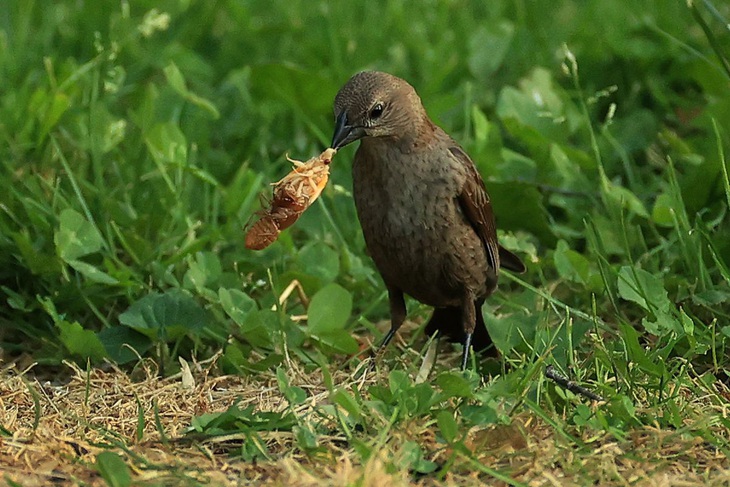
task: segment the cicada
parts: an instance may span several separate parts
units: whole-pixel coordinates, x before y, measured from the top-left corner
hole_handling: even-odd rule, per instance
[[[329,165],[337,150],[329,148],[319,155],[312,158],[305,162],[287,158],[294,166],[293,170],[278,182],[272,183],[273,193],[269,208],[258,213],[259,219],[248,229],[245,239],[246,248],[254,250],[264,249],[276,240],[280,232],[295,223],[301,215],[319,196],[327,183],[329,175]]]

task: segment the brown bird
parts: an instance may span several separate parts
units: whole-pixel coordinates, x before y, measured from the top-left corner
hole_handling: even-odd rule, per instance
[[[336,95],[334,106],[336,125],[331,148],[338,149],[357,140],[362,140],[353,161],[353,186],[356,209],[368,250],[387,287],[390,307],[391,327],[379,348],[384,350],[406,318],[405,294],[436,308],[425,330],[430,334],[437,331],[464,344],[461,366],[465,370],[471,345],[481,350],[492,344],[480,311],[483,302],[496,288],[500,266],[521,273],[526,269],[518,257],[499,246],[491,204],[483,180],[471,159],[454,140],[430,120],[415,89],[404,80],[386,73],[366,71],[354,75]]]

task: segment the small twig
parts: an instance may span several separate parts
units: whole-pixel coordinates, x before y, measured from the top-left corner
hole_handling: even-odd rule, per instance
[[[282,306],[292,293],[295,289],[302,304],[306,309],[309,305],[309,300],[301,284],[298,280],[294,279],[289,284],[284,290],[281,294],[278,299],[278,305]],[[271,308],[272,312],[277,309],[277,306],[275,303]]]
[[[563,388],[577,394],[582,395],[596,401],[604,401],[603,397],[571,380],[557,372],[552,365],[548,365],[545,370],[545,376],[553,381]]]

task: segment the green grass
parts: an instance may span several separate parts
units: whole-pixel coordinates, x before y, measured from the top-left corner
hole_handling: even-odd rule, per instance
[[[108,359],[131,368],[142,356],[155,358],[164,376],[179,371],[178,357],[204,359],[219,353],[217,373],[275,379],[290,408],[278,412],[234,407],[221,417],[192,420],[199,434],[247,431],[240,455],[247,460],[276,458],[261,440],[270,429],[294,432],[293,449],[311,459],[322,453],[321,437],[334,434],[363,466],[396,435],[400,455],[385,466],[439,479],[481,464],[480,478],[513,482],[509,463],[482,466],[466,432],[488,425],[509,425],[526,414],[540,420],[559,438],[588,459],[595,438],[626,440],[649,427],[706,442],[726,457],[730,449],[725,408],[730,338],[730,130],[730,35],[726,28],[730,10],[723,2],[614,1],[502,2],[314,2],[294,1],[32,2],[7,1],[0,6],[0,317],[0,357],[9,362],[27,354],[53,371],[64,359],[99,365]],[[465,146],[483,174],[493,201],[503,244],[523,256],[529,267],[524,276],[503,275],[499,291],[482,310],[503,358],[478,365],[488,378],[452,371],[457,362],[439,361],[427,382],[415,382],[425,338],[415,327],[400,336],[411,349],[391,347],[378,370],[380,381],[363,388],[333,383],[336,372],[357,370],[359,346],[378,339],[388,314],[384,287],[366,253],[351,198],[350,147],[336,157],[331,181],[317,204],[265,252],[246,251],[242,233],[272,183],[289,170],[285,154],[304,160],[327,146],[333,128],[331,104],[339,86],[361,69],[381,69],[406,78],[417,88],[432,118]],[[605,397],[605,403],[592,405],[543,377],[547,364]],[[299,413],[312,397],[286,372],[321,370],[324,401],[306,416]],[[438,455],[417,436],[404,433],[413,422],[434,434],[447,455]],[[311,299],[308,309],[295,294],[277,308],[278,295],[295,279]],[[97,460],[107,480],[114,470],[130,475],[111,454]],[[428,310],[411,301],[409,316],[420,325]],[[580,467],[565,465],[563,471],[578,475]],[[291,319],[308,313],[308,322]]]

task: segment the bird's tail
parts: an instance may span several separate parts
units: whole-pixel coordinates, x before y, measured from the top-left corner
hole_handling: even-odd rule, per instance
[[[429,337],[438,331],[440,336],[446,336],[450,341],[463,343],[465,336],[462,319],[462,312],[460,307],[446,307],[444,308],[435,308],[433,313],[426,326],[425,332]],[[482,352],[483,355],[492,356],[497,356],[497,351],[486,328],[481,309],[482,302],[475,302],[476,311],[476,324],[472,339],[472,345],[476,351]]]

